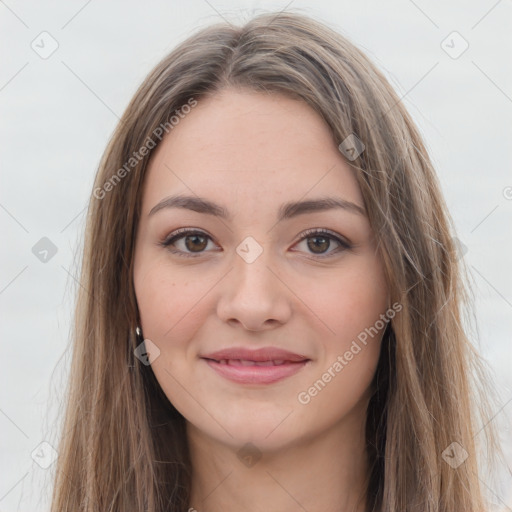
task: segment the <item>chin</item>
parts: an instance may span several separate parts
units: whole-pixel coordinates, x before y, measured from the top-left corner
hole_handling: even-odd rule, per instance
[[[222,414],[214,411],[210,411],[218,422],[212,421],[210,416],[208,423],[196,423],[194,428],[223,443],[232,447],[237,450],[248,443],[250,443],[262,451],[269,452],[281,449],[299,439],[300,433],[296,431],[296,424],[285,419],[292,409],[275,408],[269,411],[267,403],[267,409],[254,407],[250,410],[246,408],[240,408],[235,412],[224,411]]]

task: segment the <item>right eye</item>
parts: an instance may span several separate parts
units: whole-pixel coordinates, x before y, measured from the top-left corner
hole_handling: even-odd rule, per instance
[[[205,250],[208,245],[208,241],[212,241],[212,237],[204,232],[189,228],[182,228],[170,234],[160,245],[167,248],[171,252],[179,256],[188,257],[196,257],[205,252]],[[177,249],[176,249],[177,245],[181,246]]]

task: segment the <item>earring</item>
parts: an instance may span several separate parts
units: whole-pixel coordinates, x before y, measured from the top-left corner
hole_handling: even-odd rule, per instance
[[[139,342],[145,341],[144,340],[144,338],[143,338],[141,329],[138,325],[135,330],[136,336]]]

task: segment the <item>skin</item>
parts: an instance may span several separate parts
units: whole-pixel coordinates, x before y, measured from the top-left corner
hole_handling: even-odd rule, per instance
[[[151,366],[167,397],[185,418],[193,468],[191,507],[199,511],[266,510],[364,511],[364,501],[358,501],[367,472],[364,439],[365,412],[377,363],[383,329],[306,404],[298,402],[298,394],[308,390],[366,328],[373,326],[390,305],[383,267],[367,216],[341,208],[309,213],[277,222],[277,212],[282,203],[330,196],[342,198],[364,208],[361,192],[353,173],[337,147],[326,123],[305,103],[281,96],[226,88],[209,99],[202,99],[166,136],[152,155],[143,189],[141,218],[137,233],[134,270],[134,282],[144,338],[151,340],[161,351]],[[304,355],[311,360],[299,373],[271,385],[236,384],[215,373],[199,355],[234,346],[253,348],[273,346]],[[182,208],[165,208],[149,216],[150,210],[161,200],[176,193],[204,197],[227,208],[234,218],[228,220]],[[332,239],[315,250],[315,234],[303,239],[303,231],[313,228],[331,230],[350,242],[348,250]],[[239,256],[235,248],[250,235],[264,251],[251,264]],[[206,239],[182,238],[169,247],[158,245],[179,228],[194,228],[208,235]],[[250,466],[240,461],[241,448],[250,441],[260,458]],[[172,249],[197,255],[189,257],[171,253]]]

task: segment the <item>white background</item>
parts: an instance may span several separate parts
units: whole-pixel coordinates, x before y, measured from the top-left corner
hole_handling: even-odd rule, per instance
[[[510,420],[512,409],[512,274],[509,267],[512,247],[512,183],[511,162],[512,76],[510,67],[512,2],[508,0],[433,2],[423,0],[361,1],[275,1],[231,2],[196,0],[186,2],[58,1],[0,1],[0,38],[3,50],[0,77],[2,185],[0,191],[0,220],[2,236],[0,295],[2,337],[0,403],[0,512],[48,510],[53,466],[44,471],[30,455],[43,440],[54,444],[56,414],[60,411],[69,360],[67,349],[86,206],[97,166],[108,139],[134,91],[153,66],[178,43],[199,28],[225,18],[236,24],[261,11],[288,10],[310,14],[346,35],[373,59],[391,81],[419,126],[435,164],[461,241],[468,249],[464,257],[473,275],[479,332],[474,341],[491,365],[500,394],[495,419],[505,440],[507,457],[496,481],[486,483],[497,510],[512,510],[512,457]],[[58,252],[44,264],[31,250],[42,237],[50,238]],[[46,30],[58,44],[57,50],[45,60],[32,49],[31,43],[50,48],[50,36],[39,36]],[[452,32],[457,31],[470,47],[456,59],[445,51],[457,52],[465,42]]]

